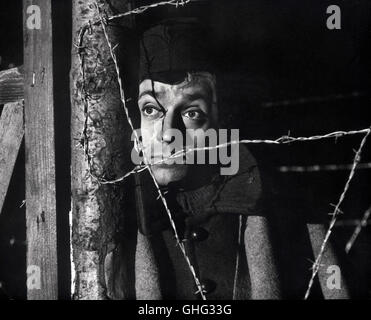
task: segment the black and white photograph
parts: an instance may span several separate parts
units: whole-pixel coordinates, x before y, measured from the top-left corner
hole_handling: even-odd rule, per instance
[[[370,300],[371,293],[371,99],[371,2],[367,0],[305,1],[239,0],[2,0],[0,7],[0,300],[136,300],[134,314],[144,319],[199,315],[231,316],[234,300]]]

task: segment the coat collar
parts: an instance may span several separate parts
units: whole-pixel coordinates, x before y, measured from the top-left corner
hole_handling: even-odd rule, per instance
[[[240,145],[239,152],[240,162],[237,174],[230,176],[220,176],[219,173],[215,176],[209,184],[195,190],[180,192],[177,195],[178,202],[182,208],[198,220],[203,220],[214,214],[221,213],[227,213],[249,215],[261,215],[262,211],[260,207],[262,190],[259,171],[255,159],[245,146]]]

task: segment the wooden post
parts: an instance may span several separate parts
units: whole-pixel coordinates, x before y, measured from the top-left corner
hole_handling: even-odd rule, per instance
[[[116,247],[115,239],[119,221],[123,214],[122,209],[124,193],[121,185],[101,185],[90,175],[89,171],[95,176],[107,179],[121,177],[129,167],[130,151],[126,148],[129,144],[131,131],[128,126],[120,99],[115,68],[101,26],[92,24],[86,29],[81,40],[81,27],[98,19],[96,3],[100,5],[105,12],[110,15],[116,12],[129,11],[128,0],[89,0],[85,1],[73,0],[73,42],[81,47],[73,46],[71,68],[71,137],[72,149],[71,153],[72,227],[72,245],[73,257],[74,299],[105,299],[111,296],[106,284],[107,280],[104,275],[104,263],[108,254]],[[118,44],[115,51],[126,63],[134,55],[128,42],[128,29],[124,27],[130,21],[130,17],[123,21],[111,23],[107,28],[108,34],[114,46]],[[88,144],[88,153],[91,161],[90,171],[86,154],[86,144]],[[127,84],[130,77],[123,69],[123,75]],[[82,62],[79,57],[78,50],[80,50]],[[87,100],[87,105],[84,101],[84,95]],[[83,67],[84,79],[81,71]]]
[[[18,153],[22,140],[24,132],[23,119],[23,101],[9,103],[5,105],[0,118],[0,178],[0,215],[5,198],[11,178]]]
[[[51,0],[23,0],[24,38],[24,63],[25,137],[26,171],[26,205],[27,245],[27,299],[58,299],[57,268],[56,213],[55,166],[53,92],[53,63],[52,38]]]

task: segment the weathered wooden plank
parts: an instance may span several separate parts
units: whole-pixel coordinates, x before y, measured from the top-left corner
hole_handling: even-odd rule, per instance
[[[3,205],[10,181],[18,153],[24,133],[23,114],[23,100],[18,102],[6,104],[1,114],[0,123],[0,215],[2,210]]]
[[[19,67],[13,68],[6,70],[0,72],[0,104],[4,104],[18,101],[23,99],[24,91],[23,65]]]
[[[27,269],[28,273],[27,290],[27,297],[32,300],[43,299],[58,299],[57,262],[56,198],[55,175],[54,122],[53,99],[53,72],[51,0],[23,0],[24,38],[24,63],[25,123],[26,180],[26,206],[27,242],[28,246],[27,253]],[[38,10],[40,14],[40,20],[37,21]],[[36,22],[33,29],[30,22]],[[36,23],[40,21],[40,29]],[[31,19],[32,14],[37,14]],[[26,10],[32,5],[31,9]]]
[[[119,226],[123,219],[122,208],[126,196],[121,185],[101,185],[90,175],[89,166],[82,142],[83,138],[88,141],[89,154],[91,158],[91,171],[94,175],[108,179],[121,176],[132,167],[130,160],[130,133],[120,99],[120,93],[117,82],[117,75],[101,25],[94,25],[90,31],[86,30],[83,39],[79,39],[81,27],[99,18],[97,14],[96,3],[110,16],[115,12],[125,12],[129,10],[129,1],[125,0],[75,0],[72,1],[73,43],[78,43],[85,49],[81,49],[85,78],[82,77],[80,60],[76,46],[72,48],[71,74],[71,152],[72,230],[73,270],[75,270],[74,299],[97,299],[116,298],[111,296],[113,289],[109,288],[113,281],[108,281],[104,274],[105,266],[109,265],[110,258],[117,247],[118,232],[123,232]],[[131,19],[124,19],[107,25],[107,33],[114,46],[118,45],[115,51],[119,56],[122,73],[125,77],[124,82],[130,84],[128,72],[131,60],[135,55],[130,45],[129,36],[135,33],[128,29]],[[125,289],[122,284],[115,281],[113,287]],[[87,92],[88,99],[85,105],[83,87]],[[135,97],[128,92],[127,98]]]

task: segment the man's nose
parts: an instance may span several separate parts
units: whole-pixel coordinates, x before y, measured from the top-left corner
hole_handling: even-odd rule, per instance
[[[180,130],[183,131],[182,129],[182,125],[181,116],[173,112],[167,112],[163,118],[162,117],[162,122],[160,130],[158,130],[158,134],[157,139],[160,141],[167,143],[171,143],[174,141],[175,137],[174,129]]]

